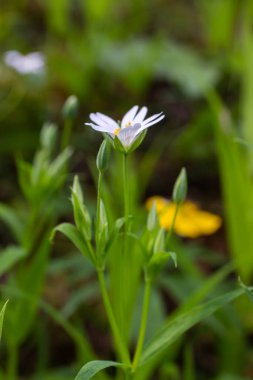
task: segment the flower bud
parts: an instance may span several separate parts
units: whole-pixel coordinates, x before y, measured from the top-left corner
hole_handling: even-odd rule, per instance
[[[182,168],[180,172],[174,185],[172,198],[174,203],[179,204],[183,203],[186,197],[187,193],[187,177],[185,168]]]
[[[106,138],[102,143],[99,149],[96,160],[96,164],[99,171],[102,172],[107,169],[109,163],[110,155],[110,149],[111,149],[109,141]]]
[[[54,148],[57,136],[57,125],[53,123],[47,122],[48,123],[44,123],[40,135],[40,141],[42,148],[47,150],[50,152],[52,152],[53,148]]]
[[[157,210],[157,205],[155,200],[154,200],[150,209],[147,220],[147,229],[148,231],[152,231],[159,225],[158,221]]]
[[[73,119],[76,117],[79,106],[79,102],[77,97],[74,95],[72,95],[68,97],[63,106],[62,112],[65,119]]]

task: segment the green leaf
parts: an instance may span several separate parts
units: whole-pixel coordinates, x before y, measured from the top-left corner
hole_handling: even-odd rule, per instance
[[[2,275],[12,268],[16,263],[26,256],[27,252],[21,247],[17,246],[9,246],[0,253],[0,276]]]
[[[62,151],[55,159],[51,164],[48,169],[48,176],[53,179],[56,177],[56,178],[65,171],[66,165],[68,161],[72,154],[72,150],[68,147]]]
[[[75,378],[75,380],[88,380],[90,379],[100,371],[109,367],[120,367],[124,368],[125,366],[124,364],[112,361],[104,361],[97,360],[89,362],[83,366]]]
[[[0,218],[11,230],[18,242],[21,242],[24,230],[24,226],[22,222],[19,218],[16,212],[10,207],[6,205],[2,204],[0,204]]]
[[[73,187],[71,195],[71,199],[73,207],[74,213],[75,222],[78,230],[82,233],[86,240],[91,240],[92,236],[92,223],[90,215],[86,207],[83,202],[83,196],[80,184],[77,176],[75,176],[73,184]]]
[[[170,257],[170,253],[164,252],[156,252],[151,258],[148,264],[148,271],[149,275],[152,278],[156,277],[162,269]]]
[[[87,339],[84,334],[84,330],[82,333],[64,317],[64,315],[47,303],[36,296],[36,297],[30,294],[31,292],[24,291],[17,287],[0,285],[1,292],[7,293],[8,297],[15,298],[21,303],[29,306],[29,304],[36,305],[55,321],[58,325],[62,327],[71,338],[76,345],[82,357],[86,357],[89,361],[96,357]],[[16,331],[20,331],[20,320],[17,318],[18,326]],[[13,336],[12,332],[15,330],[11,330],[10,333]],[[24,317],[26,317],[26,313],[24,311]],[[10,314],[8,311],[8,316]]]
[[[16,165],[17,165],[18,176],[19,184],[25,197],[28,199],[30,199],[32,195],[31,182],[31,178],[32,168],[31,164],[26,162],[21,159],[17,159]]]
[[[81,234],[75,226],[69,223],[62,223],[54,228],[51,235],[50,239],[53,240],[55,233],[58,231],[65,235],[76,247],[83,254],[91,259],[92,259],[91,255],[85,242],[82,235]]]
[[[143,352],[140,361],[140,366],[141,366],[164,351],[178,338],[193,326],[206,318],[211,315],[216,311],[232,301],[237,298],[244,293],[244,289],[239,289],[218,297],[208,302],[196,307],[168,322],[158,331],[156,335],[149,343]]]
[[[42,291],[48,260],[51,247],[49,241],[49,231],[45,231],[43,239],[37,247],[36,252],[26,264],[25,266],[20,266],[16,279],[16,285],[20,291],[26,292],[35,299],[40,297]],[[37,309],[36,302],[27,303],[22,300],[17,300],[17,302],[11,302],[9,306],[9,311],[6,320],[6,341],[10,344],[21,344],[31,330],[36,317]],[[16,334],[12,334],[14,330]]]
[[[5,312],[8,301],[9,300],[7,300],[2,308],[0,312],[0,341],[1,339],[2,333],[2,329],[4,317]]]

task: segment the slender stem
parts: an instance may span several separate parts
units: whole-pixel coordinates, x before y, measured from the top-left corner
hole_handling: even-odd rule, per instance
[[[128,218],[130,210],[130,206],[129,201],[130,198],[129,193],[129,184],[128,165],[128,158],[127,154],[124,154],[123,157],[123,183],[124,201],[124,215],[126,219],[125,224],[125,230],[127,234],[129,227],[129,225]]]
[[[180,206],[179,202],[178,204],[177,202],[176,207],[173,217],[171,225],[168,233],[166,239],[166,244],[168,244],[171,238],[174,228],[176,220]]]
[[[98,273],[98,277],[105,309],[109,320],[110,325],[118,352],[123,363],[130,365],[130,358],[129,353],[125,345],[124,344],[114,315],[106,287],[104,275],[104,271],[99,269],[97,271]]]
[[[142,351],[143,346],[144,342],[147,324],[149,307],[150,301],[151,285],[151,281],[150,279],[146,279],[145,284],[144,296],[143,303],[141,321],[138,340],[136,348],[132,365],[132,372],[136,372],[135,371],[138,365]]]
[[[62,150],[66,148],[68,146],[72,129],[72,120],[71,120],[67,118],[64,122],[64,126],[62,138],[61,145]]]
[[[98,179],[97,194],[97,202],[96,219],[96,243],[98,243],[99,225],[100,211],[101,199],[102,181],[102,174],[100,170],[99,173]]]

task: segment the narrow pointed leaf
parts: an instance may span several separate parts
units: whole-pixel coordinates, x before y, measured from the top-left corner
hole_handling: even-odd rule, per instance
[[[104,361],[97,360],[89,362],[83,366],[75,378],[75,380],[88,380],[90,379],[100,371],[109,367],[125,367],[125,365],[124,364],[112,361]]]
[[[0,312],[0,340],[1,342],[2,330],[2,329],[4,317],[5,312],[8,301],[9,300],[7,300],[2,308]]]
[[[185,313],[168,322],[161,328],[153,339],[149,343],[146,347],[142,354],[140,362],[140,366],[148,362],[150,359],[155,357],[160,354],[164,351],[178,338],[184,333],[196,324],[200,322],[208,317],[218,310],[234,300],[244,293],[244,289],[238,289],[216,298],[208,302],[196,307]]]
[[[19,261],[26,256],[27,252],[21,247],[17,246],[9,246],[1,252],[0,253],[0,276],[7,272],[8,271]]]
[[[51,240],[52,240],[56,232],[58,231],[65,235],[76,247],[79,251],[90,258],[90,255],[86,244],[81,234],[74,225],[73,225],[69,223],[63,223],[55,227],[51,235]]]

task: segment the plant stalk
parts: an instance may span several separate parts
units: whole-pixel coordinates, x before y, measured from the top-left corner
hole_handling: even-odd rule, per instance
[[[96,242],[98,243],[99,224],[100,212],[101,199],[102,185],[102,174],[100,170],[99,171],[98,179],[97,192],[97,202],[96,219]]]
[[[144,296],[143,303],[141,321],[139,333],[138,340],[133,360],[132,365],[132,372],[133,374],[138,366],[138,365],[141,355],[143,347],[146,332],[148,317],[149,307],[150,301],[151,285],[151,281],[150,279],[146,279],[145,284]]]
[[[69,145],[70,135],[71,137],[72,126],[73,124],[71,119],[67,118],[66,118],[64,122],[64,126],[62,138],[61,145],[61,149],[63,150]]]
[[[174,228],[175,224],[179,209],[181,205],[182,204],[177,203],[176,206],[175,212],[173,216],[172,222],[168,233],[166,239],[166,245],[168,244],[171,238]]]
[[[104,275],[104,271],[99,269],[97,269],[98,277],[102,295],[104,305],[108,318],[115,342],[116,346],[118,352],[122,362],[128,365],[130,365],[130,358],[129,353],[124,343],[122,338],[115,318],[110,301],[107,291],[105,281]]]

